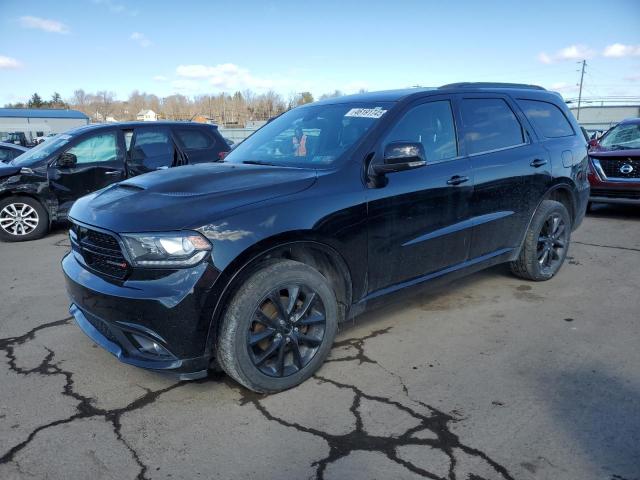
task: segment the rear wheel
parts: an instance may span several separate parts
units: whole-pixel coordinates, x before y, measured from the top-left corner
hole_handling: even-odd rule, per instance
[[[543,281],[552,278],[561,267],[566,257],[569,248],[571,229],[571,222],[569,214],[566,208],[562,203],[551,200],[546,200],[541,203],[532,220],[526,235],[524,243],[518,258],[510,264],[512,272],[519,277],[536,281]]]
[[[310,377],[322,364],[330,351],[337,328],[338,310],[336,297],[327,279],[315,269],[305,264],[289,260],[283,260],[266,266],[250,276],[238,290],[228,306],[218,340],[217,360],[226,373],[246,387],[254,391],[264,393],[281,391],[296,386]]]
[[[32,240],[43,237],[47,232],[49,224],[48,215],[46,211],[38,201],[29,197],[9,197],[0,201],[0,239],[12,242]]]

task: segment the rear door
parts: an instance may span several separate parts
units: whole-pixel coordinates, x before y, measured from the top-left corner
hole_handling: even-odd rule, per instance
[[[215,162],[220,160],[220,153],[229,151],[229,147],[219,134],[217,136],[212,126],[190,126],[186,125],[173,127],[174,134],[181,151],[186,155],[189,164],[193,164],[207,162]]]
[[[48,168],[48,175],[50,188],[53,194],[57,197],[59,205],[59,211],[64,215],[76,199],[125,178],[124,170],[124,156],[118,136],[119,132],[114,129],[88,134],[60,153],[69,153],[75,155],[77,163],[73,166],[65,167],[59,166],[56,158]]]
[[[141,126],[124,132],[127,148],[127,168],[129,177],[157,170],[165,169],[173,166],[181,161],[180,153],[177,149],[172,137],[171,130],[168,126]]]
[[[551,167],[547,151],[537,140],[534,132],[520,111],[507,96],[496,94],[464,94],[459,96],[462,147],[473,168],[474,190],[470,208],[473,226],[469,259],[502,253],[519,245],[532,213],[551,178]]]

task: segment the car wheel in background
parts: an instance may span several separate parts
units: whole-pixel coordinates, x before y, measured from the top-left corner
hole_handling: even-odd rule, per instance
[[[337,330],[338,310],[336,297],[327,279],[315,269],[305,264],[289,260],[282,260],[267,265],[250,276],[236,292],[226,311],[218,340],[217,359],[223,370],[242,385],[256,392],[267,393],[282,391],[300,384],[311,376],[322,365],[330,350]]]
[[[540,205],[535,214],[527,231],[524,243],[520,252],[518,259],[510,263],[511,270],[515,275],[525,279],[540,281],[551,279],[561,267],[566,257],[569,247],[571,231],[571,221],[568,211],[562,203],[551,200],[545,200]]]
[[[48,230],[49,224],[48,214],[41,204],[36,200],[29,197],[10,197],[0,200],[0,239],[4,241],[14,242],[32,240],[40,238],[46,234]]]

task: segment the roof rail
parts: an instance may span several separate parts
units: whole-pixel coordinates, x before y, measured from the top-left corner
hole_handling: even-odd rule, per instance
[[[458,83],[453,83],[444,85],[439,87],[439,89],[447,89],[470,88],[505,88],[524,89],[543,90],[547,90],[541,86],[526,84],[510,83],[488,82],[460,82]]]

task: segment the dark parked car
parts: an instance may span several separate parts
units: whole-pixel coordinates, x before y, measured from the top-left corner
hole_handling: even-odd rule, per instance
[[[506,261],[517,276],[536,281],[552,279],[566,258],[571,233],[583,220],[589,194],[586,140],[560,96],[538,87],[494,84],[459,84],[436,88],[370,93],[328,100],[296,108],[273,120],[237,146],[222,163],[192,166],[136,177],[78,200],[70,212],[72,250],[62,260],[73,316],[85,333],[124,362],[160,371],[173,372],[183,379],[203,377],[214,362],[242,385],[259,392],[276,392],[296,385],[313,375],[329,353],[339,322],[349,319],[386,294],[429,281],[448,280]]]
[[[59,135],[40,144],[9,163],[0,164],[0,239],[7,241],[31,240],[45,235],[52,222],[66,219],[70,207],[77,198],[127,178],[151,171],[194,163],[217,161],[230,149],[215,126],[196,123],[166,122],[129,122],[125,123],[92,125],[84,126]]]
[[[589,151],[590,161],[589,179],[591,186],[591,203],[631,204],[640,205],[640,117],[623,121],[609,130],[598,140],[592,140]]]
[[[10,143],[0,142],[0,163],[7,163],[28,150],[28,148],[13,144]]]

